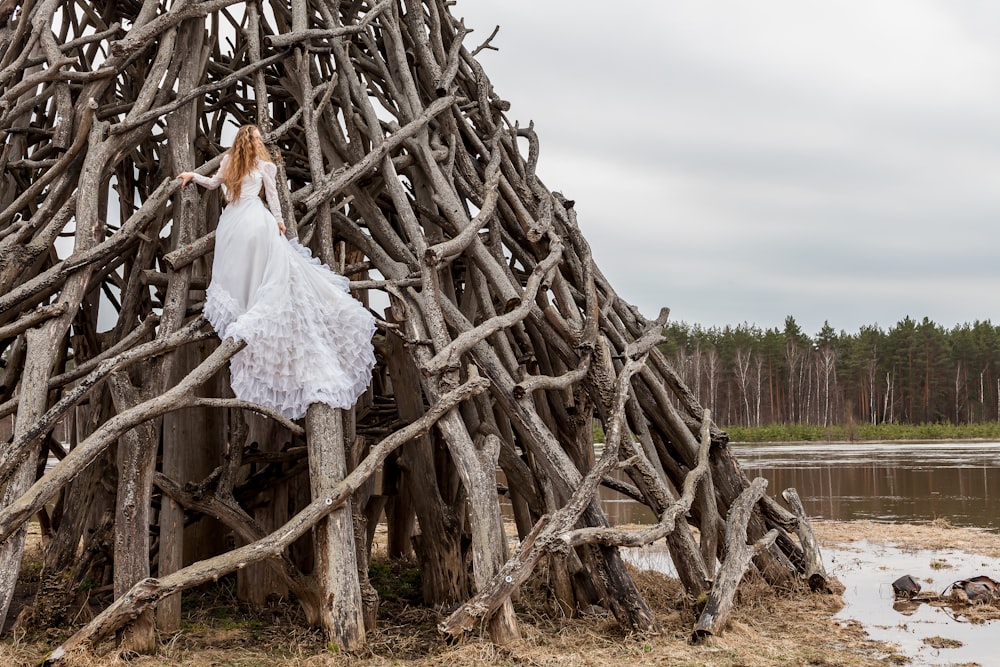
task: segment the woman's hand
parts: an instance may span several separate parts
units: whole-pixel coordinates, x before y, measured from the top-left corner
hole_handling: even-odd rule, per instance
[[[195,174],[192,172],[181,172],[176,178],[182,179],[182,188],[188,184],[194,178]]]
[[[286,227],[284,223],[282,222],[278,222],[278,226],[279,232],[282,236],[284,236],[286,232]]]

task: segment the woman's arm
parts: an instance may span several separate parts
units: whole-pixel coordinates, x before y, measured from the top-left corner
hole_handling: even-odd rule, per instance
[[[223,157],[219,168],[212,177],[208,177],[192,172],[183,172],[176,177],[182,179],[182,187],[186,186],[192,179],[198,184],[208,189],[217,189],[223,182],[223,173],[228,160],[228,154]]]
[[[280,203],[276,187],[276,179],[277,169],[275,164],[270,162],[262,162],[260,167],[263,177],[263,183],[268,206],[278,225],[280,233],[284,234],[286,230],[283,220]]]

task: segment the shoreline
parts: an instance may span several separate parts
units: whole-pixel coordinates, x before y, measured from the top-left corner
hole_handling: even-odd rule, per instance
[[[864,540],[872,543],[903,546],[908,548],[928,550],[953,549],[1000,559],[1000,534],[988,528],[953,525],[945,519],[940,518],[930,522],[918,523],[913,522],[903,523],[887,522],[864,519],[844,521],[821,519],[810,519],[810,524],[822,548],[831,548]]]
[[[945,443],[967,444],[984,443],[1000,443],[1000,438],[919,438],[915,439],[857,439],[853,440],[833,439],[801,440],[757,440],[729,441],[727,445],[751,446],[756,445],[795,445],[818,444],[924,444]]]

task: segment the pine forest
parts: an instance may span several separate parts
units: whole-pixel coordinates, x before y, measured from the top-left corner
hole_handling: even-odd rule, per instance
[[[1000,327],[984,320],[946,328],[925,318],[919,321],[906,317],[887,330],[875,325],[862,326],[856,333],[837,332],[827,323],[812,337],[803,332],[792,316],[786,318],[784,328],[763,329],[752,324],[707,328],[680,322],[667,325],[663,350],[703,405],[712,410],[721,424],[733,426],[759,426],[769,424],[921,424],[934,423],[967,424],[999,421],[1000,415]]]

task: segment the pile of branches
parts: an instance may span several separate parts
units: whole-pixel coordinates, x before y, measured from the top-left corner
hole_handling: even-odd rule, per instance
[[[38,519],[46,549],[36,601],[21,612],[21,622],[71,625],[82,581],[105,606],[55,653],[116,635],[139,651],[155,647],[153,628],[177,627],[176,593],[241,569],[253,600],[275,590],[293,593],[313,622],[345,648],[358,647],[376,617],[377,597],[366,580],[375,522],[387,522],[389,554],[419,557],[425,602],[451,609],[440,630],[455,637],[483,622],[498,644],[519,636],[511,596],[543,562],[557,608],[568,614],[599,603],[629,630],[656,631],[658,623],[627,572],[618,549],[665,540],[686,591],[709,599],[694,636],[719,632],[740,579],[750,567],[775,586],[826,582],[817,550],[793,492],[790,513],[766,493],[764,479],[748,481],[726,446],[727,440],[657,349],[667,314],[648,320],[618,295],[595,265],[571,200],[547,188],[535,173],[540,145],[533,128],[512,122],[477,58],[493,37],[475,45],[448,0],[292,0],[291,4],[226,0],[0,0],[0,352],[0,417],[13,425],[0,456],[0,619],[6,618],[22,560],[27,521]],[[278,163],[280,195],[290,233],[351,279],[352,291],[379,316],[378,365],[369,395],[344,414],[316,405],[300,423],[230,397],[225,365],[244,343],[218,339],[201,315],[221,201],[173,178],[183,170],[215,171],[236,125],[258,123]],[[638,532],[612,527],[599,502],[601,489],[647,505],[658,522]],[[520,546],[508,553],[503,512],[515,522]],[[592,445],[595,418],[607,437],[602,449]]]

